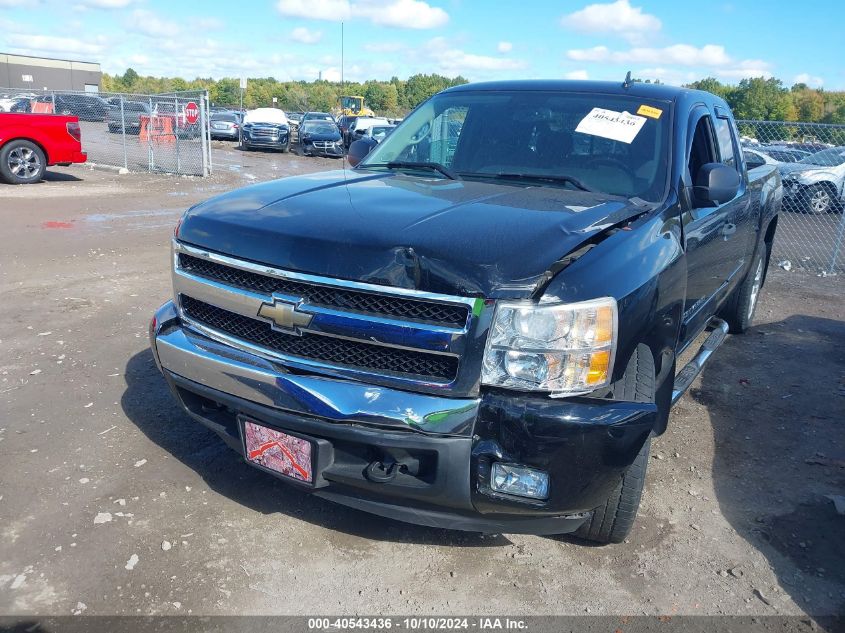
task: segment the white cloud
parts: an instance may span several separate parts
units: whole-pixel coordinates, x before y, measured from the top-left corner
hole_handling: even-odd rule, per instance
[[[366,19],[377,25],[413,29],[430,29],[445,25],[450,18],[442,8],[432,6],[422,0],[278,0],[276,8],[284,16],[331,21],[346,21],[354,19]]]
[[[819,76],[814,76],[807,73],[803,73],[796,75],[793,79],[793,83],[803,83],[810,87],[818,88],[822,86],[824,82],[823,78]]]
[[[225,28],[226,24],[223,20],[216,17],[207,16],[205,17],[197,17],[192,19],[191,23],[197,28],[204,31],[211,30],[219,30]]]
[[[131,21],[127,23],[127,30],[138,32],[153,37],[172,37],[177,35],[180,31],[179,27],[176,23],[165,18],[163,19],[153,12],[145,9],[136,9],[132,14]]]
[[[512,43],[507,41],[500,41],[497,46],[498,52],[503,53],[507,53],[511,51],[513,47]]]
[[[322,20],[339,21],[351,19],[351,6],[349,0],[279,0],[276,6],[279,13],[286,16]]]
[[[353,7],[353,16],[357,13],[369,18],[374,24],[401,28],[418,29],[428,29],[435,28],[445,25],[449,19],[448,14],[441,8],[432,6],[421,0],[390,0],[386,2],[382,0],[359,0]]]
[[[564,74],[564,79],[575,80],[585,80],[589,79],[589,73],[585,70],[574,70]]]
[[[706,45],[700,48],[685,44],[678,44],[661,48],[637,47],[624,51],[614,51],[602,45],[587,49],[575,49],[567,51],[567,56],[570,60],[604,63],[612,63],[623,64],[627,63],[674,64],[690,66],[698,65],[712,67],[726,65],[732,63],[723,46],[713,45]]]
[[[6,36],[6,43],[19,51],[25,51],[31,54],[58,53],[73,55],[97,55],[105,49],[101,41],[97,42],[85,41],[79,39],[62,37],[13,33]]]
[[[296,27],[290,34],[291,39],[297,42],[305,44],[316,44],[322,39],[323,33],[320,31],[312,31],[305,27]]]
[[[657,32],[662,28],[662,23],[656,16],[644,13],[641,7],[632,7],[628,0],[619,0],[606,4],[592,4],[561,18],[561,24],[570,29],[585,33],[611,34],[618,35],[634,43],[641,43],[645,41],[646,36]]]
[[[429,58],[437,65],[439,70],[447,75],[462,74],[470,74],[474,71],[510,71],[524,68],[527,64],[522,60],[473,54],[451,46],[445,37],[437,37],[428,41],[424,48]]]
[[[12,7],[31,6],[28,0],[0,0],[0,7]]]

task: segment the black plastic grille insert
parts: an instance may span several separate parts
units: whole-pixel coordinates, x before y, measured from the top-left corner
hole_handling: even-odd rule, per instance
[[[448,382],[454,380],[457,374],[458,359],[454,357],[393,348],[324,336],[305,333],[299,336],[285,334],[273,330],[269,323],[237,314],[184,295],[180,295],[182,309],[190,319],[237,338],[287,355],[324,362],[335,365],[377,372],[388,372]]]
[[[224,265],[180,252],[179,257],[179,267],[192,274],[248,290],[269,294],[276,292],[303,298],[303,302],[338,309],[391,318],[461,327],[465,326],[468,316],[468,307],[400,297],[376,294],[368,292],[338,288],[273,277]]]

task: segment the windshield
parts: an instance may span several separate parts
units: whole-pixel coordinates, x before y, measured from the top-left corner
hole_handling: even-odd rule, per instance
[[[797,162],[801,164],[805,164],[825,166],[838,166],[845,163],[845,147],[839,147],[821,151],[806,157]]]
[[[510,184],[520,184],[515,175],[546,177],[546,181],[524,178],[524,183],[548,186],[572,186],[564,181],[553,182],[555,177],[573,178],[592,190],[652,201],[661,200],[666,187],[669,157],[669,104],[627,96],[518,90],[491,92],[459,91],[437,95],[416,110],[372,151],[361,164],[362,169],[396,162],[437,163],[463,178],[492,179],[506,175]]]
[[[238,120],[237,116],[233,114],[225,113],[219,114],[214,114],[210,117],[212,121],[237,122]]]
[[[333,124],[327,122],[317,121],[309,121],[305,126],[305,132],[312,134],[334,134],[338,132],[337,127]]]

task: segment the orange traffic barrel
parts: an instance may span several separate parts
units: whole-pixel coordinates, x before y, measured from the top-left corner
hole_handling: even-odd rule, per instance
[[[46,102],[34,101],[32,105],[32,113],[43,113],[50,114],[54,113],[54,106],[52,102]]]

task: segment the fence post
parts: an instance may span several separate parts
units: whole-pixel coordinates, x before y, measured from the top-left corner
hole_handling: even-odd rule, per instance
[[[126,142],[126,129],[125,122],[124,99],[124,95],[120,95],[120,111],[121,115],[122,137],[123,146],[124,162],[124,168],[128,169],[128,162]]]
[[[840,220],[836,239],[834,243],[833,251],[830,264],[829,273],[832,274],[835,272],[837,262],[843,241],[843,237],[845,237],[845,212],[840,213]]]
[[[174,127],[176,159],[176,173],[181,175],[180,152],[179,116],[179,105],[178,96],[174,96]],[[186,127],[187,130],[187,119],[185,119]]]
[[[207,132],[206,128],[207,128],[205,116],[206,110],[206,101],[204,96],[202,96],[197,100],[199,101],[200,115],[200,123],[203,129],[201,145],[202,163],[202,175],[205,176],[209,175],[210,171],[210,146],[206,145]]]
[[[150,109],[150,119],[148,125],[147,141],[148,149],[148,171],[153,172],[155,168],[155,159],[152,138],[152,132],[155,126],[153,124],[154,113],[153,109],[152,96],[148,97]]]

